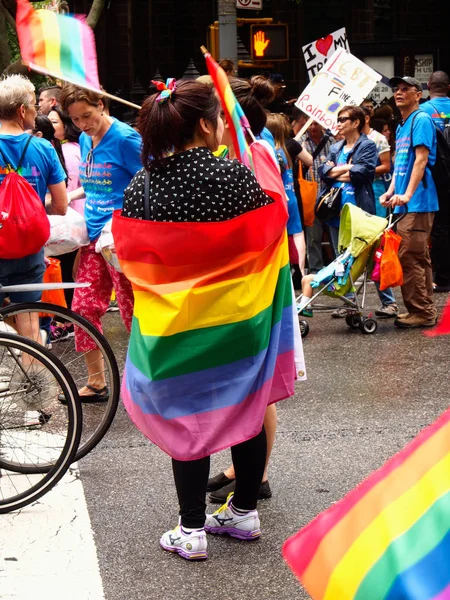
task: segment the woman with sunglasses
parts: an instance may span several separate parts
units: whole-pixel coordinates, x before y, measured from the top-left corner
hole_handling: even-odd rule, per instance
[[[81,160],[79,169],[81,188],[69,193],[69,202],[86,196],[84,214],[90,241],[89,245],[80,249],[76,278],[77,282],[90,283],[90,287],[76,289],[71,308],[86,318],[102,332],[101,319],[106,312],[114,288],[120,312],[126,328],[130,331],[133,308],[133,295],[131,286],[126,277],[108,264],[100,253],[96,253],[95,244],[103,228],[111,218],[114,210],[122,208],[124,191],[134,175],[142,166],[140,158],[141,138],[134,129],[106,114],[101,96],[93,92],[69,84],[62,89],[61,103],[63,110],[67,113],[76,127],[81,130],[80,140]],[[109,392],[102,374],[104,370],[98,367],[102,352],[93,345],[92,339],[81,331],[76,331],[76,350],[85,352],[89,375],[87,383],[79,392],[82,401],[86,403],[107,401]]]
[[[342,136],[342,140],[332,145],[326,162],[319,167],[319,174],[322,180],[330,187],[341,187],[341,207],[346,203],[351,203],[371,214],[375,214],[375,198],[372,184],[377,163],[377,152],[375,143],[367,138],[362,131],[365,124],[365,116],[363,111],[360,107],[352,106],[345,106],[338,112],[337,125],[338,133]],[[340,219],[338,217],[328,223],[333,246],[337,255],[339,223]]]

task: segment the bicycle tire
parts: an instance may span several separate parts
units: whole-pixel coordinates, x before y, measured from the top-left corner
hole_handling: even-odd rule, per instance
[[[69,309],[47,303],[25,303],[13,304],[0,308],[0,318],[9,318],[21,313],[37,312],[50,314],[65,320],[82,329],[91,337],[102,352],[109,378],[109,398],[104,407],[104,411],[98,423],[91,433],[85,425],[75,460],[79,460],[91,452],[102,439],[110,427],[116,413],[120,397],[120,375],[117,363],[112,349],[105,337],[85,318]],[[101,406],[86,405],[82,404],[84,419],[87,411],[93,409],[100,410]],[[62,346],[65,342],[58,342],[52,350]],[[71,373],[75,382],[78,378]]]
[[[68,371],[60,361],[41,345],[29,339],[17,335],[0,332],[0,347],[6,347],[9,354],[14,351],[28,354],[49,370],[66,397],[67,421],[67,436],[58,459],[53,462],[45,472],[43,477],[35,484],[30,483],[29,489],[20,492],[14,483],[12,486],[17,493],[11,497],[5,498],[4,493],[6,486],[4,480],[9,477],[5,472],[0,478],[0,514],[20,509],[36,501],[57,484],[67,471],[74,460],[80,439],[82,426],[82,411],[76,387]],[[0,455],[0,469],[16,473],[20,473],[25,477],[28,473],[17,468],[17,462],[10,463],[5,456]],[[3,413],[0,412],[0,450],[2,449],[1,438],[5,439],[5,430],[2,425],[1,417]],[[3,443],[3,452],[7,449]],[[16,449],[13,453],[16,457]]]

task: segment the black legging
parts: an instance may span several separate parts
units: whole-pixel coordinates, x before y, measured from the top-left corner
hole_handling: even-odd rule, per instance
[[[244,510],[252,510],[256,508],[259,489],[263,476],[266,458],[267,446],[266,434],[263,426],[262,431],[255,437],[231,448],[233,463],[236,475],[236,487],[232,504],[237,508]],[[210,463],[210,456],[201,459],[189,461],[182,461],[171,459],[180,508],[181,524],[188,528],[200,528],[204,526],[206,505],[205,501],[207,481],[209,477]]]

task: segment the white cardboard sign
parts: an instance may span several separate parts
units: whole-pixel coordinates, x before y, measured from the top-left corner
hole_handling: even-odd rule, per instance
[[[350,53],[346,29],[342,28],[337,30],[325,37],[315,41],[302,47],[302,51],[304,56],[307,72],[310,80],[316,75],[337,49],[341,48]]]
[[[295,105],[309,117],[313,119],[326,129],[330,129],[334,134],[337,130],[337,112],[346,105],[359,105],[369,94],[381,77],[378,73],[351,54],[343,50],[337,50],[328,60],[324,67],[318,72],[299,97]]]

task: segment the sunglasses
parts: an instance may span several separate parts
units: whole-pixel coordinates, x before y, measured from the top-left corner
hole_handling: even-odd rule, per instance
[[[342,124],[343,123],[344,123],[349,120],[353,120],[349,117],[343,117],[345,116],[337,118],[337,122]]]

